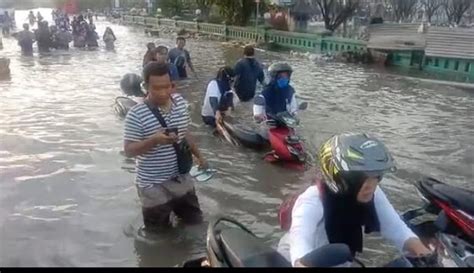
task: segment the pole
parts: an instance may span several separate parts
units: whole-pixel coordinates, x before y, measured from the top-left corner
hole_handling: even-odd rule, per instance
[[[259,6],[260,0],[256,0],[256,20],[255,24],[256,42],[258,42],[258,26],[259,10]]]

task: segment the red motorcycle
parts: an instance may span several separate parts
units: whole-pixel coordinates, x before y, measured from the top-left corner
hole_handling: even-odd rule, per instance
[[[292,115],[287,112],[283,112],[273,116],[270,115],[267,124],[270,128],[268,131],[268,140],[273,150],[269,152],[264,156],[264,160],[271,163],[282,162],[287,166],[300,170],[304,170],[304,166],[306,161],[306,153],[304,148],[302,139],[296,134],[295,128],[300,122]]]
[[[297,135],[295,128],[299,125],[299,120],[288,112],[282,112],[275,115],[269,115],[266,123],[269,128],[265,133],[260,133],[254,130],[236,123],[229,117],[224,117],[222,124],[217,124],[218,130],[223,136],[228,141],[234,145],[238,146],[242,146],[258,150],[267,149],[272,149],[264,155],[264,160],[273,163],[281,163],[287,167],[298,170],[304,170],[308,157],[303,143],[303,139]],[[305,110],[307,107],[307,103],[302,103],[298,109]]]
[[[434,244],[442,263],[446,267],[474,267],[474,192],[448,185],[433,178],[425,178],[416,183],[417,192],[426,204],[423,207],[407,211],[402,216],[403,220],[421,237],[430,239]],[[436,215],[436,219],[413,223],[420,216],[426,217],[430,215]]]

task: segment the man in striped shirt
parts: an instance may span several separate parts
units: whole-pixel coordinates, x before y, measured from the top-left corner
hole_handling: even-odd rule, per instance
[[[153,107],[157,107],[165,121],[167,128],[163,128],[158,120],[150,110],[146,104],[142,103],[136,105],[128,112],[125,123],[124,144],[124,150],[127,156],[136,158],[136,164],[137,174],[136,179],[137,189],[142,205],[142,210],[145,227],[149,229],[162,228],[170,226],[170,213],[174,212],[182,221],[188,224],[194,224],[202,222],[202,214],[195,191],[194,186],[189,174],[179,175],[177,156],[172,143],[179,143],[185,139],[189,142],[193,155],[197,158],[199,165],[204,166],[206,164],[188,131],[190,119],[185,100],[178,94],[172,92],[173,84],[170,78],[168,64],[153,62],[145,66],[143,73],[145,85],[148,93],[147,100]]]

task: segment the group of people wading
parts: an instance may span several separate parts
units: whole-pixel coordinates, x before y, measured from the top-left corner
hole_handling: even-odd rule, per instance
[[[39,11],[36,16],[31,10],[28,16],[29,24],[23,24],[23,30],[14,35],[16,37],[24,55],[33,55],[33,45],[36,41],[39,53],[49,52],[52,50],[69,50],[69,45],[72,41],[75,48],[82,48],[95,49],[99,47],[98,41],[99,37],[93,20],[93,16],[87,15],[85,16],[81,14],[73,17],[72,22],[68,14],[60,10],[53,10],[52,15],[54,25],[50,26]],[[107,27],[104,33],[103,38],[107,50],[114,50],[115,46],[116,36],[110,27]],[[37,22],[37,28],[34,32],[30,31],[30,26],[32,26]],[[87,16],[88,22],[85,20]]]

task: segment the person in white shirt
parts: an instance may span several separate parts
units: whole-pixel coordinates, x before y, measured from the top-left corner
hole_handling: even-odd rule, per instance
[[[302,194],[298,196],[291,210],[289,230],[279,241],[278,251],[296,267],[303,267],[307,266],[301,260],[304,256],[314,250],[331,243],[343,243],[349,246],[354,257],[363,250],[363,233],[380,232],[382,236],[390,241],[400,250],[414,256],[431,255],[431,251],[425,247],[418,237],[407,227],[388,200],[379,185],[385,173],[396,171],[395,163],[390,153],[383,143],[375,138],[366,134],[354,133],[347,133],[334,136],[322,144],[319,153],[320,171],[316,179],[316,183],[308,188]]]
[[[232,89],[232,83],[235,75],[233,69],[229,67],[221,67],[218,71],[216,78],[210,81],[207,88],[201,112],[202,118],[204,123],[213,127],[216,127],[216,122],[220,122],[224,113],[230,109],[234,107],[233,102],[234,93]]]

